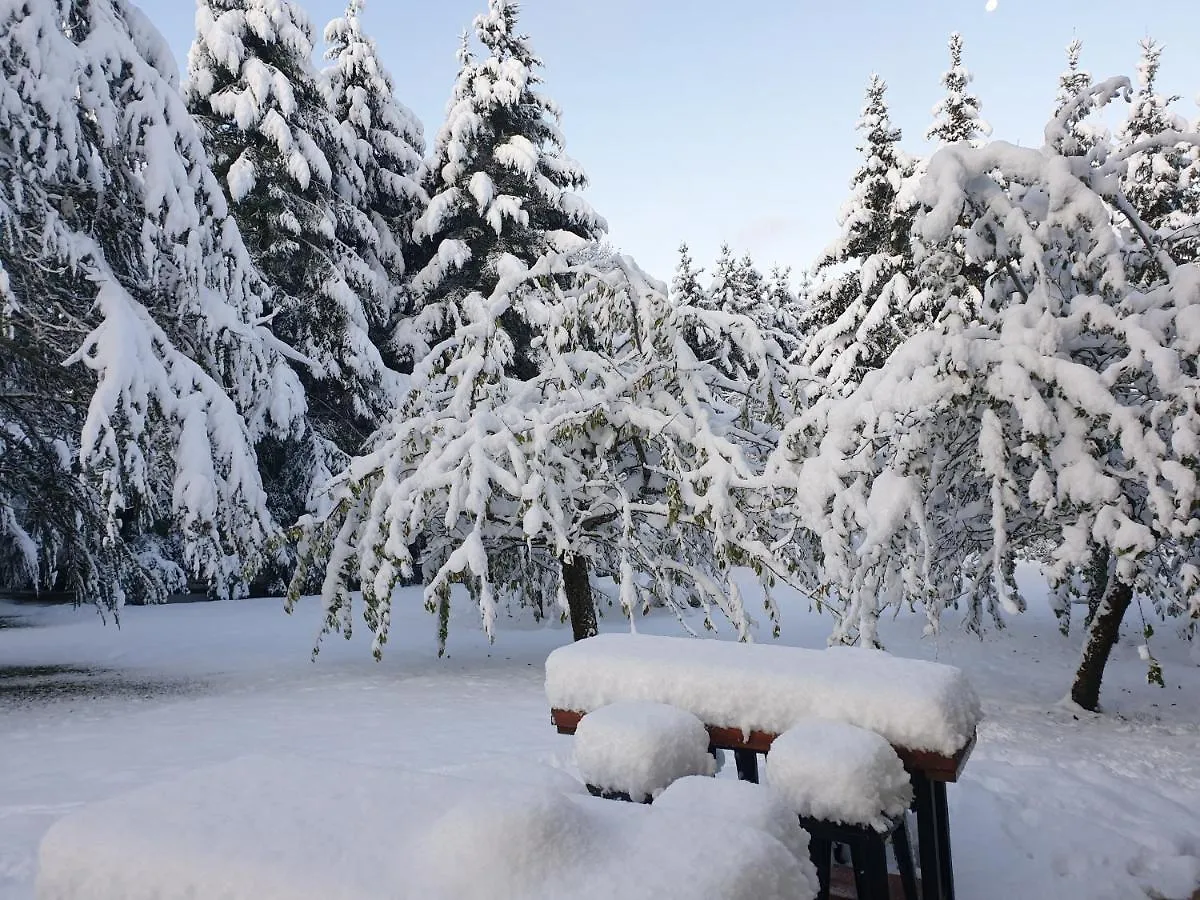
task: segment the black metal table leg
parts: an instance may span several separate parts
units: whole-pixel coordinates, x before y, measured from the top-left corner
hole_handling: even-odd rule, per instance
[[[816,837],[811,837],[809,842],[810,856],[818,877],[819,887],[817,900],[830,900],[830,884],[832,864],[832,844],[829,840]]]
[[[912,780],[914,791],[914,809],[917,817],[922,896],[923,900],[946,900],[942,887],[943,868],[941,862],[938,815],[934,784],[921,773],[913,773]]]
[[[955,900],[955,895],[947,796],[947,785],[943,782],[934,782],[932,786],[934,803],[936,811],[938,851],[943,900]]]
[[[759,783],[757,752],[746,750],[734,750],[735,762],[739,780]]]
[[[920,900],[918,894],[915,867],[908,831],[907,813],[901,819],[899,825],[892,835],[892,843],[902,884],[905,900]]]

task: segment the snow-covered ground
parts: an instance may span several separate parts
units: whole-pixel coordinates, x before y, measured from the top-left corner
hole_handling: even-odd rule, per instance
[[[394,605],[392,637],[382,664],[370,660],[366,638],[327,641],[316,664],[308,657],[320,610],[310,601],[289,618],[275,599],[126,609],[120,630],[102,626],[93,610],[0,605],[0,620],[23,627],[0,627],[0,900],[32,898],[38,842],[54,820],[90,802],[190,770],[253,753],[450,772],[479,764],[503,767],[522,758],[570,769],[572,739],[553,732],[543,691],[545,655],[570,639],[569,629],[509,622],[490,647],[465,609],[453,621],[446,658],[435,657],[435,625],[413,592],[402,592]],[[948,662],[964,668],[982,697],[986,718],[963,781],[949,790],[955,867],[960,896],[972,898],[1187,898],[1200,884],[1200,669],[1168,625],[1160,628],[1154,648],[1163,665],[1166,689],[1148,686],[1132,632],[1118,648],[1104,684],[1105,716],[1077,718],[1054,704],[1064,694],[1078,653],[1079,637],[1061,638],[1048,611],[1038,607],[983,644],[961,632],[948,616],[939,638],[923,638],[916,616],[883,623],[881,635],[893,653]],[[831,624],[795,601],[783,603],[784,643],[821,647]],[[677,634],[678,621],[666,614],[638,622],[644,632]],[[603,627],[623,628],[622,620],[609,615]]]

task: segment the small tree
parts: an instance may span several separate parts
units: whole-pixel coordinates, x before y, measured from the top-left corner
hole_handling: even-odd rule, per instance
[[[678,250],[679,259],[670,288],[670,298],[674,303],[698,307],[704,307],[706,303],[705,292],[701,286],[699,277],[704,270],[694,268],[693,262],[687,243],[681,243]]]
[[[1159,94],[1156,84],[1163,47],[1152,40],[1146,39],[1141,42],[1142,53],[1138,68],[1138,85],[1127,120],[1119,134],[1119,151],[1129,159],[1122,186],[1123,192],[1140,218],[1152,232],[1155,241],[1168,249],[1172,258],[1179,261],[1189,261],[1200,258],[1200,194],[1190,182],[1196,157],[1195,148],[1184,141],[1174,144],[1163,144],[1157,136],[1170,132],[1187,132],[1187,122],[1171,112],[1170,107],[1179,97]],[[1152,252],[1142,253],[1138,268],[1146,270],[1138,276],[1152,282],[1164,275]]]
[[[752,566],[766,585],[790,568],[775,548],[790,545],[777,530],[780,504],[761,473],[773,434],[794,411],[794,390],[780,350],[745,317],[713,313],[671,300],[626,258],[571,268],[561,256],[547,256],[530,269],[513,256],[502,262],[500,282],[490,295],[472,294],[460,306],[467,320],[417,367],[412,390],[376,451],[355,461],[336,489],[336,507],[328,518],[305,525],[305,558],[325,561],[326,630],[350,631],[350,584],[358,579],[377,656],[387,638],[393,587],[419,564],[409,549],[419,533],[425,536],[425,604],[438,615],[443,643],[453,584],[465,585],[490,636],[505,600],[542,609],[554,600],[578,639],[596,632],[592,575],[613,578],[623,614],[632,617],[653,602],[678,610],[701,606],[708,628],[718,608],[746,639],[753,622],[731,573],[734,566]],[[749,362],[736,381],[691,353],[681,335],[698,327],[723,338]],[[538,324],[536,375],[521,379],[510,364],[516,345],[501,325],[513,305],[523,320]],[[767,616],[777,618],[770,595],[765,593]]]
[[[926,132],[926,140],[943,145],[964,141],[976,146],[980,145],[983,139],[991,134],[991,126],[980,117],[981,102],[969,89],[973,76],[963,64],[963,40],[961,34],[954,32],[948,40],[951,66],[943,75],[941,82],[946,91],[945,95],[933,108],[934,121]]]

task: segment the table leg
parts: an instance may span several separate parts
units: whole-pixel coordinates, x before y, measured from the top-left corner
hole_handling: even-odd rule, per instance
[[[733,750],[739,780],[747,781],[755,783],[759,782],[757,752],[746,750]]]
[[[935,785],[921,773],[913,773],[912,780],[914,791],[914,807],[917,819],[922,893],[923,900],[947,900],[942,889],[943,868],[940,857],[940,831],[938,823],[938,809],[935,797]]]
[[[955,893],[952,860],[946,782],[936,782],[932,784],[934,801],[937,814],[937,833],[943,900],[955,900]]]

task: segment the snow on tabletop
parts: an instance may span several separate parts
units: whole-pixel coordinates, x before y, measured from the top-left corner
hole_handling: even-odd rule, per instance
[[[841,720],[877,732],[895,746],[952,755],[968,742],[982,716],[977,695],[961,671],[951,666],[893,656],[883,651],[840,646],[819,650],[703,639],[615,633],[601,635],[555,649],[546,660],[546,691],[551,707],[586,712],[611,703],[636,700],[666,703],[690,711],[709,725],[779,733],[808,717]]]
[[[912,802],[913,793],[910,781],[901,761],[887,741],[874,732],[841,722],[809,718],[797,724],[776,738],[767,756],[766,773],[769,785],[799,816],[851,825],[869,826],[883,832],[890,829],[889,820],[902,814]]]
[[[574,748],[576,765],[586,782],[606,790],[627,792],[631,799],[638,802],[655,796],[678,778],[691,775],[712,776],[717,764],[708,750],[709,736],[702,722],[693,714],[666,704],[646,702],[626,702],[608,705],[590,712],[581,719],[575,735]]]
[[[37,880],[38,900],[207,900],[380,900],[387,897],[438,900],[600,900],[681,896],[789,900],[814,896],[808,873],[781,843],[743,824],[692,819],[640,805],[601,800],[524,784],[488,784],[427,773],[292,759],[248,757],[191,773],[86,807],[52,825],[42,841]]]
[[[815,882],[815,869],[811,869],[808,833],[800,827],[797,815],[778,793],[764,785],[735,779],[723,779],[689,776],[675,781],[655,799],[654,808],[690,815],[701,815],[746,825],[767,833],[784,844],[811,874]]]

